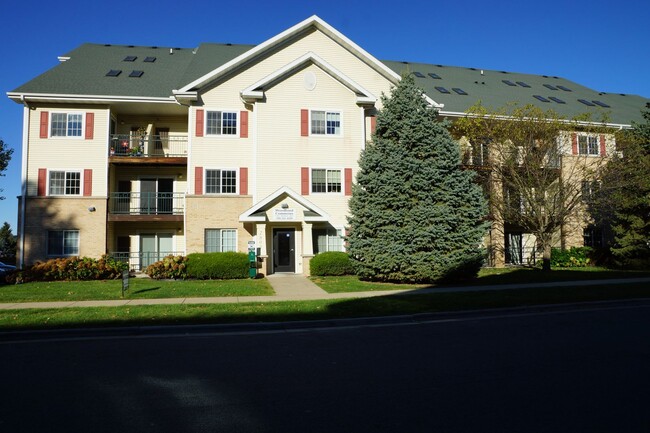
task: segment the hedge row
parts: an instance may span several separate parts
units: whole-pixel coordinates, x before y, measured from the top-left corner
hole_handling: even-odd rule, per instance
[[[184,279],[188,278],[197,279],[243,279],[248,277],[248,270],[249,266],[248,255],[244,253],[230,252],[222,253],[194,253],[187,256],[169,256],[160,261],[149,266],[143,271],[150,277],[156,279]]]

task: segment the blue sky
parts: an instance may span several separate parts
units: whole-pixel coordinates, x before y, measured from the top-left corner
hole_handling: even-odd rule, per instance
[[[605,1],[601,0],[548,0],[544,2],[506,1],[384,1],[361,2],[333,0],[316,2],[307,0],[218,2],[197,0],[189,3],[169,0],[99,2],[70,0],[65,2],[3,2],[0,11],[5,20],[0,28],[3,52],[3,66],[0,70],[0,139],[15,149],[14,157],[0,184],[6,199],[0,202],[0,223],[8,221],[16,233],[17,197],[20,193],[22,122],[22,107],[7,98],[5,94],[57,64],[57,57],[85,42],[151,46],[194,47],[203,42],[258,44],[312,15],[316,14],[378,59],[430,63],[537,74],[560,76],[600,91],[635,94],[650,98],[650,58],[648,44],[650,40],[650,2],[646,0]]]

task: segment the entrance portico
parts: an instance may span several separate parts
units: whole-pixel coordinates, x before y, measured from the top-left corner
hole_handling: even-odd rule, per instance
[[[305,198],[288,187],[282,187],[256,204],[240,215],[239,221],[253,224],[253,234],[262,262],[262,271],[267,275],[277,273],[294,273],[307,275],[309,271],[309,262],[314,254],[313,248],[312,227],[314,223],[327,224],[330,218],[328,214]]]

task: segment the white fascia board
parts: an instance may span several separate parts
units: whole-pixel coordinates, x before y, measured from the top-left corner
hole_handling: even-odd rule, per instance
[[[485,116],[478,114],[461,112],[445,111],[439,111],[438,114],[442,116],[461,118],[468,117],[474,118],[487,117],[498,120],[510,121],[529,120],[533,120],[528,118],[520,119],[510,116],[503,115],[493,116],[489,115]],[[632,128],[632,124],[620,124],[600,122],[574,121],[570,119],[560,119],[559,123],[571,124],[581,126],[589,126],[604,127],[616,129],[628,129]]]
[[[265,217],[250,216],[264,208],[269,204],[283,195],[286,195],[307,209],[319,214],[319,216],[311,217],[306,217],[305,220],[321,221],[325,221],[329,220],[329,215],[325,212],[288,187],[285,186],[277,190],[256,204],[240,215],[239,220],[241,222],[266,221]]]
[[[400,76],[332,27],[317,16],[314,15],[260,44],[205,75],[179,89],[182,93],[196,87],[201,86],[217,77],[234,69],[260,53],[275,46],[297,34],[312,25],[322,31],[337,42],[363,59],[370,65],[379,72],[395,84],[399,81]]]
[[[362,95],[357,98],[358,103],[370,104],[374,104],[377,99],[373,94],[358,84],[313,52],[309,52],[270,74],[266,77],[253,84],[241,91],[242,98],[260,99],[264,96],[263,91],[256,90],[285,75],[289,74],[293,71],[301,67],[306,63],[311,62],[319,67],[324,71],[351,90],[356,93]]]
[[[84,102],[93,103],[116,102],[124,102],[165,103],[176,104],[174,97],[147,97],[125,96],[97,95],[84,95],[62,94],[28,94],[7,92],[7,96],[16,102],[23,103],[23,101],[31,101],[36,102],[40,101],[47,102],[55,101],[62,102]]]

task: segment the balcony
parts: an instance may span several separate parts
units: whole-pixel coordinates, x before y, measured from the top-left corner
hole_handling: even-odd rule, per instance
[[[185,193],[159,192],[160,193],[149,192],[126,192],[124,193],[111,193],[109,196],[109,221],[130,221],[134,222],[147,221],[183,221],[183,216],[185,209]]]
[[[112,163],[130,164],[156,164],[185,165],[187,161],[188,138],[184,135],[144,135],[122,134],[112,134],[110,137],[109,156]]]
[[[171,255],[182,255],[184,252],[168,251],[155,251],[151,252],[110,252],[109,255],[114,259],[128,264],[130,270],[136,271],[143,271],[148,266],[156,262],[161,260],[165,257]]]

